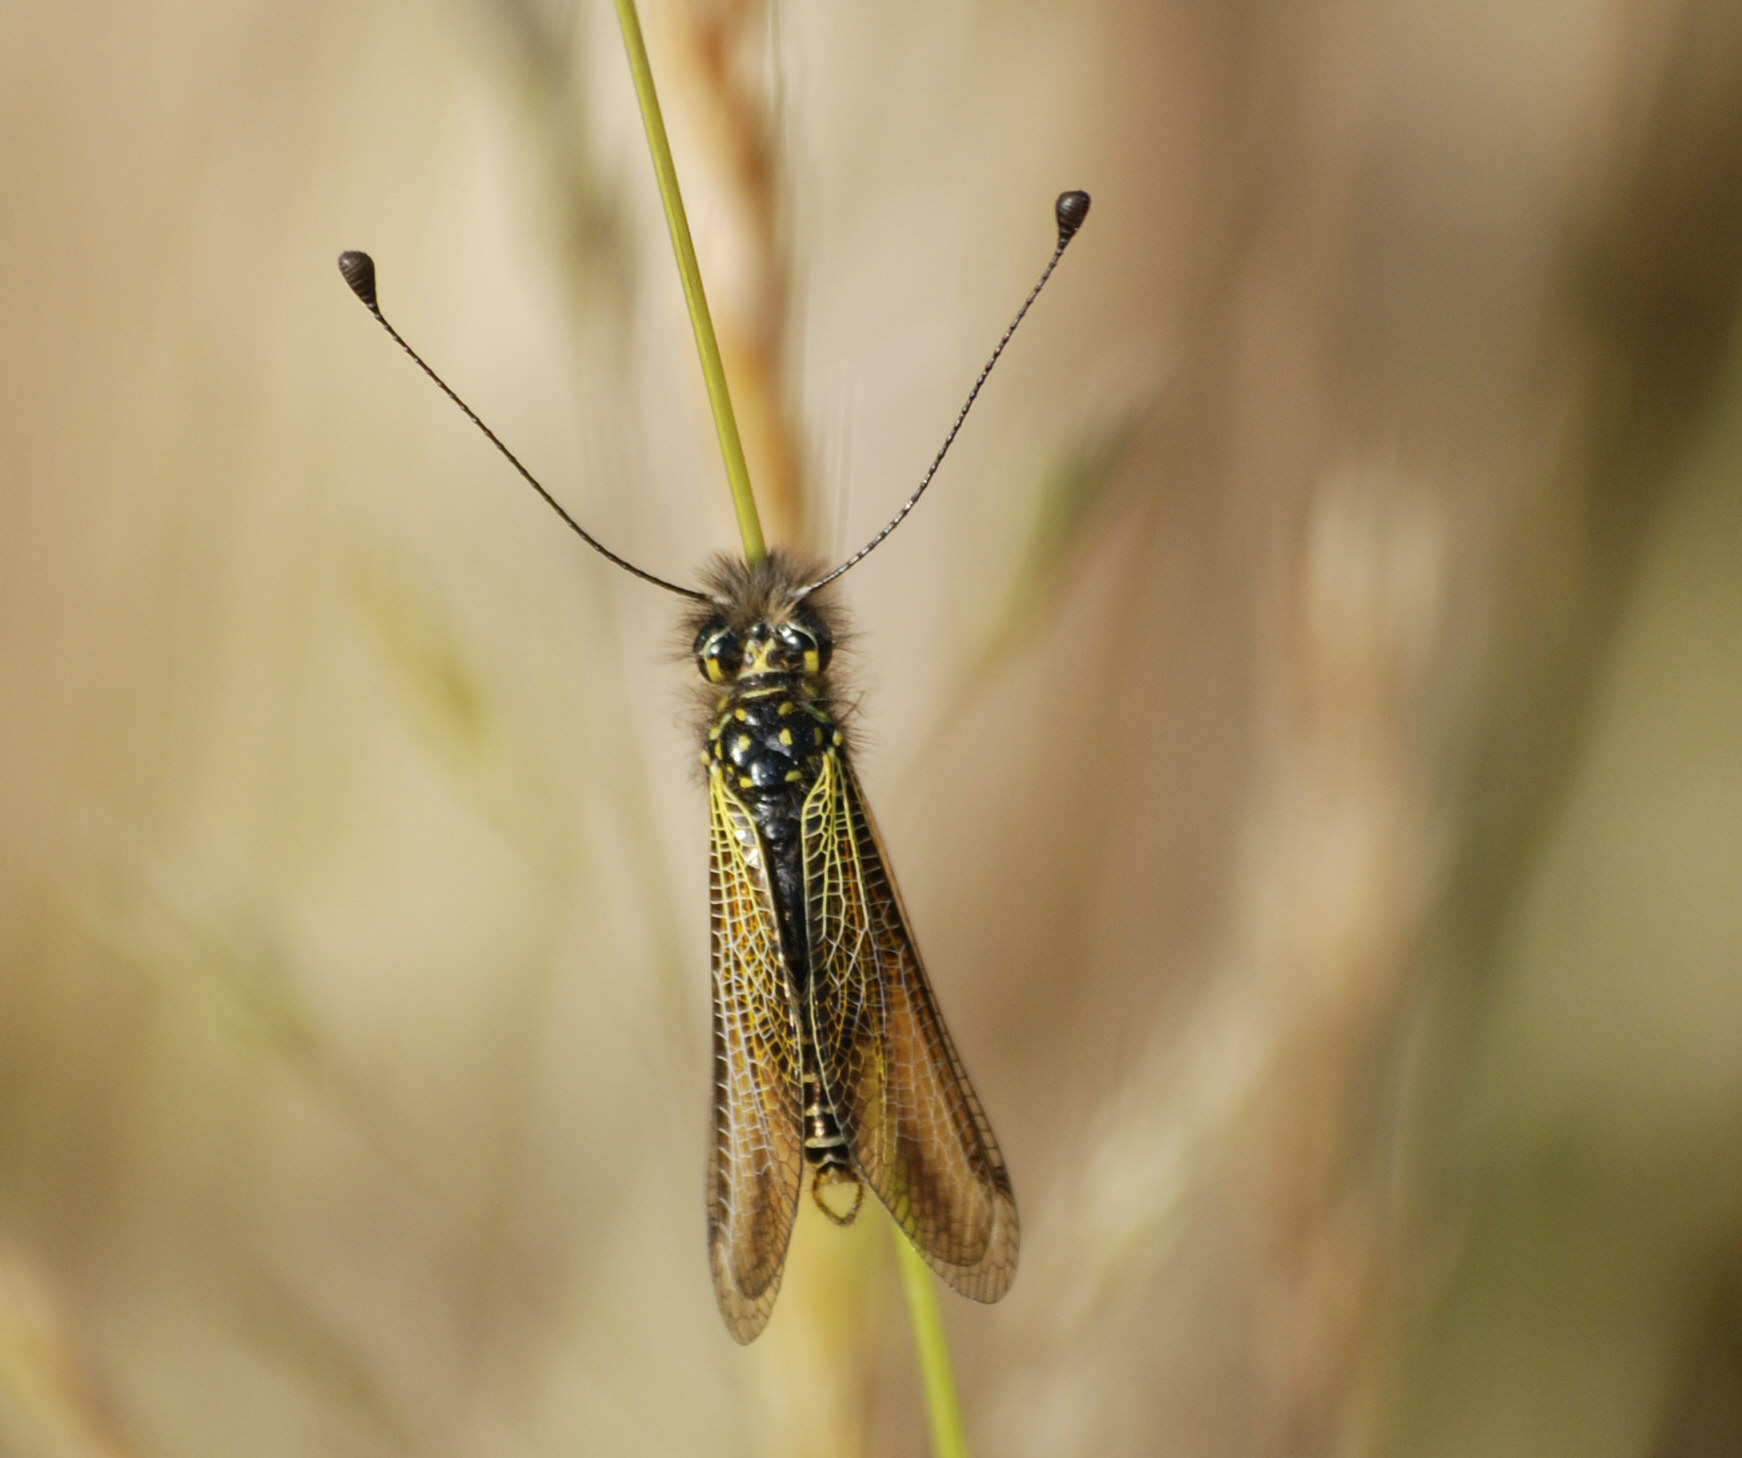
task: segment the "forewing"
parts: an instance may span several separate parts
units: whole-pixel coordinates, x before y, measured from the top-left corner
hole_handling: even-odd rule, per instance
[[[831,751],[803,809],[803,843],[811,964],[809,1007],[822,1082],[859,1171],[938,1274],[959,1292],[977,1300],[996,1301],[1007,1291],[1014,1274],[1019,1239],[1015,1204],[1002,1154],[936,1007],[879,837],[849,764],[839,752]]]
[[[715,1128],[708,1180],[709,1253],[718,1302],[728,1328],[739,1342],[751,1342],[766,1324],[778,1291],[803,1177],[800,1043],[796,1009],[782,956],[766,851],[750,813],[715,768],[710,776],[710,897],[714,1010]]]

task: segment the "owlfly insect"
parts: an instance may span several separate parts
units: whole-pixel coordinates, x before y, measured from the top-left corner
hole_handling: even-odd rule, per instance
[[[715,1094],[707,1186],[708,1247],[718,1304],[732,1336],[747,1343],[763,1330],[775,1301],[808,1168],[814,1203],[837,1225],[854,1221],[868,1186],[939,1277],[965,1296],[992,1303],[1008,1291],[1018,1259],[1018,1218],[1004,1158],[935,1003],[880,836],[857,780],[830,657],[838,634],[829,588],[893,533],[928,488],[998,360],[1088,214],[1089,196],[1072,190],[1056,202],[1057,243],[1050,260],[988,360],[916,490],[871,541],[829,571],[778,550],[756,561],[720,557],[695,589],[665,580],[617,556],[584,530],[385,319],[378,304],[373,261],[361,251],[341,254],[339,270],[376,319],[578,536],[618,567],[689,601],[694,660],[707,686],[701,757],[707,778]]]

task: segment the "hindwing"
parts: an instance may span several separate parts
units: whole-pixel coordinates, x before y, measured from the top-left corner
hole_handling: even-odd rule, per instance
[[[803,808],[802,834],[810,966],[808,1008],[821,1081],[856,1167],[936,1273],[957,1291],[979,1301],[997,1301],[1014,1276],[1019,1234],[1014,1198],[1001,1151],[936,1007],[877,831],[845,754],[831,748]]]

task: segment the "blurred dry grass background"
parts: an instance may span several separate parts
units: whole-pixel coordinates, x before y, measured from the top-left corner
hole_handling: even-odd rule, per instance
[[[808,4],[666,0],[646,16],[773,533],[833,556],[860,542],[907,492],[1050,244],[1052,195],[1082,185],[1096,210],[919,515],[853,577],[866,765],[944,1005],[1006,1147],[1025,1214],[1023,1271],[999,1308],[948,1307],[977,1451],[1004,1454],[1724,1456],[1742,1448],[1742,11],[1727,0],[1511,5]],[[639,563],[678,577],[733,533],[609,7],[544,0],[63,6],[16,0],[0,30],[0,1452],[13,1456],[919,1453],[924,1429],[884,1231],[801,1232],[769,1336],[745,1353],[724,1336],[707,1285],[700,1199],[707,1056],[702,839],[666,600],[585,554],[377,333],[332,268],[341,247],[376,253],[387,312],[588,525]]]

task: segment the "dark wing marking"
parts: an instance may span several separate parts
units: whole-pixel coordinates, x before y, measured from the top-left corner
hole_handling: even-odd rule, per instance
[[[750,1343],[764,1328],[777,1296],[804,1171],[799,1026],[781,949],[766,851],[751,814],[715,766],[709,776],[711,952],[714,1008],[715,1125],[708,1175],[709,1254],[719,1307],[730,1331],[739,1342]]]
[[[883,848],[850,766],[838,751],[830,751],[803,809],[803,854],[812,965],[808,1008],[824,1088],[859,1171],[939,1276],[960,1293],[980,1301],[996,1301],[1006,1293],[1015,1272],[1019,1234],[1015,1204],[1003,1157],[934,1002]]]

